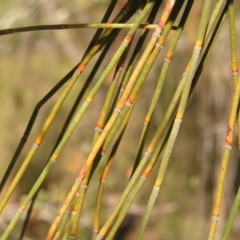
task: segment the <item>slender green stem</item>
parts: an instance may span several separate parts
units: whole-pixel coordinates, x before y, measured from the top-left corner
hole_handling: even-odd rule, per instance
[[[95,86],[90,93],[85,102],[83,106],[80,110],[72,124],[69,129],[69,133],[68,134],[72,132],[76,126],[79,120],[79,117],[83,114],[85,110],[91,102],[97,91],[120,57],[124,51],[127,47],[139,25],[151,8],[153,4],[150,0],[139,16],[134,22],[134,26],[129,32],[118,50],[107,67]],[[103,143],[103,139],[101,139],[103,133],[102,133],[89,156],[84,167],[80,173],[73,186],[69,194],[66,199],[64,204],[60,210],[58,215],[54,221],[51,227],[47,236],[47,239],[51,239],[55,232],[61,219],[64,214],[76,191],[78,190],[79,186],[86,175],[91,168],[97,153]]]
[[[126,127],[126,125],[133,109],[132,107],[121,125],[121,129],[120,131],[121,133],[113,147],[108,160],[103,171],[102,176],[100,182],[99,190],[97,198],[97,204],[95,214],[93,230],[93,240],[96,237],[100,227],[100,217],[102,201],[103,191],[104,187],[110,167],[117,150],[120,143]],[[118,94],[116,95],[112,105],[112,110],[115,105],[115,104],[120,98],[123,92],[125,87],[124,87],[128,81],[132,72],[132,70],[133,66],[139,55],[140,49],[141,49],[149,31],[147,30],[143,30],[141,35],[131,57],[123,78],[122,81],[120,90]],[[151,12],[147,21],[151,23],[154,19],[158,11],[161,1],[157,1],[154,6]],[[110,139],[109,134],[103,146],[103,151],[106,151],[106,149],[111,138]]]
[[[0,30],[0,35],[6,35],[24,32],[40,31],[55,30],[78,29],[82,29],[86,28],[87,29],[91,28],[104,29],[109,29],[107,28],[116,29],[128,29],[133,27],[133,24],[129,23],[130,24],[120,23],[112,23],[108,22],[110,23],[89,23],[69,24],[62,24],[44,25],[30,26],[17,28],[13,28]],[[138,28],[143,29],[156,29],[158,25],[156,24],[150,24],[146,23],[144,24],[140,24]]]
[[[210,3],[204,2],[204,4],[200,24],[198,35],[196,42],[195,48],[189,66],[189,70],[184,87],[182,94],[181,100],[179,105],[176,117],[164,152],[163,155],[162,160],[156,180],[145,212],[142,222],[140,226],[140,231],[137,239],[141,239],[143,235],[145,227],[151,211],[158,195],[159,190],[162,184],[171,153],[177,136],[179,131],[186,105],[190,90],[190,88],[195,71],[196,71],[197,63],[200,53],[201,47],[203,43],[206,30],[207,26],[209,13],[210,9]]]
[[[232,207],[230,214],[225,227],[224,230],[223,234],[221,239],[223,240],[227,240],[231,229],[235,218],[238,211],[239,211],[240,201],[240,186],[239,188],[233,204]]]
[[[228,129],[225,141],[224,149],[219,176],[214,205],[210,230],[208,239],[210,240],[214,239],[215,234],[220,213],[221,206],[223,194],[223,190],[225,181],[226,173],[228,166],[231,148],[232,148],[233,136],[233,131],[239,104],[240,88],[240,77],[238,73],[237,55],[236,41],[235,15],[234,13],[233,0],[229,0],[228,3],[229,26],[230,28],[230,39],[232,59],[232,65],[233,81],[235,85],[235,92],[233,97],[231,109],[229,118],[228,123]],[[230,225],[233,221],[233,218],[236,213],[235,207],[231,213],[229,221],[227,223],[224,233],[226,237],[230,229]]]
[[[122,206],[122,204],[125,200],[128,195],[130,189],[132,189],[132,187],[137,177],[144,166],[146,162],[144,161],[143,161],[139,164],[139,168],[135,171],[136,175],[132,177],[127,187],[126,192],[125,190],[120,201],[109,218],[100,231],[96,239],[102,239],[106,234],[113,221],[116,217],[118,213]],[[176,2],[168,2],[166,5],[166,7],[162,16],[160,20],[160,22],[159,26],[161,26],[163,27],[166,23],[175,3]],[[150,156],[151,155],[147,154],[145,156],[145,160],[147,160]],[[138,91],[136,87],[134,91]]]
[[[37,137],[32,147],[13,181],[3,199],[0,204],[0,212],[2,211],[7,202],[26,169],[33,157],[36,151],[42,142],[44,137],[61,106],[71,89],[77,80],[79,75],[83,72],[86,66],[94,55],[104,46],[109,36],[113,33],[112,29],[107,29],[103,34],[98,41],[89,52],[83,59],[77,68],[76,73],[69,82],[65,88],[64,92],[60,97],[50,114],[45,123],[41,131]],[[46,166],[36,182],[33,187],[23,204],[20,208],[16,215],[13,219],[3,235],[2,240],[7,238],[12,229],[16,224],[21,214],[26,208],[31,199],[43,181],[50,170],[53,164],[57,159],[62,149],[84,113],[92,99],[95,95],[101,85],[119,57],[123,51],[125,46],[123,43],[120,48],[122,51],[117,52],[115,57],[109,65],[105,73],[100,82],[97,83],[93,89],[77,115],[63,137],[61,141],[55,150]],[[127,12],[125,8],[115,19],[115,21],[121,21]],[[131,34],[134,30],[136,31],[137,27],[135,27],[130,31]],[[130,41],[131,38],[127,38],[126,41]],[[141,23],[136,22],[136,25]],[[127,4],[127,5],[131,2],[128,2]]]

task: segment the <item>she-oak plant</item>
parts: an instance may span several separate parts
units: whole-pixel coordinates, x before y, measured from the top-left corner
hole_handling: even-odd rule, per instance
[[[122,9],[112,21],[108,22],[117,2],[112,0],[109,5],[101,23],[34,26],[0,30],[0,35],[32,31],[77,28],[98,28],[78,65],[73,68],[37,105],[28,124],[24,134],[1,181],[0,192],[5,188],[5,193],[1,195],[0,212],[2,212],[34,157],[39,150],[46,134],[65,100],[92,58],[102,49],[98,60],[92,70],[90,75],[82,84],[82,88],[70,111],[50,157],[47,161],[44,169],[2,235],[1,240],[8,239],[23,213],[28,209],[27,215],[20,239],[24,236],[26,226],[30,219],[32,208],[40,187],[64,148],[66,143],[88,109],[91,110],[90,105],[106,80],[110,73],[114,70],[114,74],[105,99],[96,127],[91,150],[82,169],[79,169],[79,173],[49,230],[46,234],[46,239],[83,239],[78,235],[79,222],[84,203],[88,186],[92,183],[94,174],[98,171],[99,163],[103,166],[98,192],[96,196],[96,207],[94,219],[92,219],[93,229],[92,239],[113,239],[123,220],[137,195],[154,168],[157,168],[156,162],[160,162],[157,176],[146,209],[139,227],[136,239],[142,239],[151,212],[164,180],[168,165],[182,121],[183,121],[188,100],[195,88],[221,29],[223,23],[228,15],[232,70],[234,90],[227,128],[227,132],[219,175],[208,239],[215,239],[217,224],[220,217],[220,209],[223,197],[223,191],[232,144],[235,124],[240,130],[240,118],[238,111],[240,92],[240,84],[237,55],[234,4],[234,0],[203,1],[195,45],[190,58],[168,107],[154,135],[148,144],[145,139],[149,136],[149,126],[161,95],[161,91],[165,81],[173,81],[166,76],[171,62],[192,8],[194,1],[172,0],[166,0],[164,8],[160,9],[163,1],[128,0]],[[112,161],[118,161],[116,154],[135,106],[139,98],[139,93],[153,65],[161,58],[161,50],[167,40],[170,42],[151,102],[147,111],[138,145],[138,150],[135,158],[128,161],[132,169],[130,178],[116,206],[106,220],[101,220],[102,200],[104,193],[104,186],[111,169]],[[10,182],[9,177],[16,162],[32,129],[40,107],[50,99],[65,84],[60,97],[56,102],[20,167]],[[118,37],[119,32],[124,28],[129,28],[129,31],[105,69],[92,87],[93,78],[102,61],[108,53],[112,44]],[[235,217],[239,207],[240,191],[238,192],[221,239],[227,239]],[[140,37],[135,33],[141,29]],[[133,39],[137,40],[134,47]],[[9,179],[9,186],[5,185]],[[147,38],[150,33],[151,37]]]

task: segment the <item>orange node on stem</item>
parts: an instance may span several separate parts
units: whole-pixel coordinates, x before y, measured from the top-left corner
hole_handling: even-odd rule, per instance
[[[153,147],[149,147],[146,152],[148,155],[152,155],[152,154],[154,150],[154,148]]]
[[[87,164],[85,164],[83,168],[79,174],[78,177],[79,180],[83,180],[85,177],[87,173],[89,168]]]
[[[52,155],[50,159],[54,162],[56,162],[56,160],[58,156],[54,154],[55,155]]]
[[[92,100],[93,99],[88,98],[87,97],[85,101],[90,104],[91,104]]]
[[[161,187],[162,183],[162,181],[157,181],[154,186],[154,187],[159,188]]]
[[[196,47],[201,49],[203,45],[203,42],[201,40],[197,40],[195,44],[195,48]]]
[[[172,59],[173,55],[171,54],[167,54],[165,58],[167,60],[170,62]]]
[[[228,126],[227,135],[225,143],[230,146],[232,145],[232,131],[233,131],[232,127]]]
[[[39,138],[37,138],[34,143],[34,145],[37,149],[39,147],[41,143],[41,139]]]
[[[152,170],[152,168],[150,168],[145,171],[144,172],[142,175],[143,177],[147,179],[149,176]]]
[[[235,66],[233,67],[232,68],[232,75],[237,75],[238,73],[238,68],[239,67]]]
[[[146,125],[148,125],[150,123],[150,119],[149,118],[145,118],[144,123]]]
[[[129,44],[132,39],[134,34],[129,34],[124,38],[123,42],[127,45]]]
[[[101,124],[97,123],[95,127],[95,129],[97,129],[101,131],[103,128],[103,124]]]
[[[177,115],[175,118],[175,120],[182,121],[183,118],[182,115]]]
[[[83,72],[86,66],[84,64],[80,64],[77,69],[76,72],[80,74]]]
[[[111,23],[107,23],[106,26],[107,24],[107,28],[112,28],[112,27]]]
[[[24,212],[26,208],[26,206],[20,206],[19,210],[22,212]]]
[[[75,238],[77,236],[73,233],[70,233],[69,236],[71,238]]]

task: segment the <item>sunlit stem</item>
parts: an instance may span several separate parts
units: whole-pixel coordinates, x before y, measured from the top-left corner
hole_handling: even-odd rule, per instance
[[[81,74],[91,59],[103,46],[106,42],[107,37],[112,33],[112,29],[107,29],[103,34],[98,41],[89,52],[83,59],[77,68],[76,73],[69,82],[66,87],[50,114],[45,123],[41,131],[37,137],[34,143],[32,148],[28,154],[16,176],[8,190],[4,198],[0,204],[0,212],[2,211],[7,202],[19,181],[33,157],[37,149],[42,142],[45,135],[62,104],[65,99],[76,81],[77,81],[79,74]],[[24,211],[34,195],[49,172],[53,164],[57,159],[63,147],[67,141],[73,131],[77,125],[82,116],[89,105],[89,98],[91,102],[102,83],[105,79],[106,76],[102,77],[102,82],[98,83],[92,91],[90,96],[85,102],[81,110],[73,121],[69,128],[51,157],[48,163],[44,169],[42,173],[34,185],[23,204],[19,209],[17,213],[14,217],[3,235],[1,239],[6,239],[18,221],[23,211]],[[110,72],[119,57],[118,54],[107,69]],[[116,17],[115,21],[119,21],[123,18],[126,13],[126,9]],[[77,188],[75,192],[72,196],[73,197],[77,190]],[[69,203],[72,201],[70,199]]]
[[[13,28],[0,30],[0,35],[6,35],[24,32],[40,31],[55,30],[79,29],[87,29],[91,28],[104,29],[128,29],[133,27],[133,24],[129,23],[130,24],[112,23],[108,22],[110,23],[90,23],[70,24],[64,24],[44,25],[30,26],[17,28]],[[146,23],[144,24],[140,24],[138,28],[143,29],[147,29],[151,30],[152,29],[156,29],[158,25],[156,24],[150,24]]]
[[[100,220],[102,204],[102,199],[104,187],[113,159],[120,143],[125,130],[125,127],[127,123],[133,109],[132,107],[129,112],[128,110],[127,116],[124,118],[124,122],[121,125],[121,129],[120,131],[121,133],[113,147],[101,177],[99,189],[97,197],[97,204],[95,214],[93,230],[93,235],[92,239],[95,239],[100,228]],[[141,35],[130,59],[126,70],[120,86],[121,86],[120,90],[116,96],[115,95],[115,99],[113,102],[112,106],[115,106],[115,103],[120,100],[120,99],[130,77],[134,64],[138,58],[140,50],[141,49],[149,31],[147,30],[143,30]],[[152,22],[154,19],[160,6],[161,2],[156,2],[151,12],[147,21],[148,22]],[[106,151],[107,146],[110,141],[110,137],[108,136],[104,144],[103,149],[104,150],[105,149]]]
[[[206,29],[208,21],[208,17],[210,9],[210,2],[208,5],[206,0],[204,3],[200,25],[197,39],[195,48],[189,66],[189,70],[184,87],[182,94],[181,100],[179,105],[176,117],[165,149],[163,155],[157,178],[154,185],[147,207],[146,212],[143,218],[143,220],[140,226],[141,230],[138,236],[138,240],[142,238],[145,227],[151,211],[158,195],[159,190],[162,184],[165,173],[171,153],[181,124],[188,97],[189,96],[190,88],[195,71],[197,66],[197,62],[200,54],[201,47],[203,43]]]
[[[112,239],[123,219],[126,215],[133,202],[141,188],[150,175],[159,155],[163,147],[166,140],[167,135],[165,134],[159,142],[152,156],[151,155],[147,156],[149,157],[149,162],[147,166],[141,175],[139,179],[139,180],[134,182],[135,185],[132,188],[132,189],[131,193],[127,196],[126,195],[125,204],[123,204],[121,208],[114,224],[106,239]]]
[[[95,128],[95,132],[93,141],[92,146],[93,147],[98,139],[104,127],[107,120],[107,117],[109,113],[112,102],[113,97],[116,91],[117,85],[120,78],[124,63],[126,59],[130,46],[125,50],[125,51],[121,57],[118,64],[117,63],[116,71],[110,85],[105,101],[102,108],[101,113]]]
[[[237,112],[239,104],[240,88],[240,78],[238,73],[238,69],[236,49],[236,34],[234,10],[233,5],[233,1],[229,0],[228,3],[229,26],[230,30],[230,39],[232,58],[232,65],[233,81],[235,86],[235,90],[232,102],[229,119],[228,124],[228,129],[225,141],[224,150],[222,158],[221,165],[218,182],[215,199],[210,230],[208,239],[210,240],[214,239],[215,234],[219,218],[222,201],[224,185],[226,177],[226,173],[228,168],[230,153],[232,147],[233,137],[234,126],[236,119]],[[224,234],[227,235],[230,229],[229,230],[230,225],[233,221],[233,217],[236,213],[236,209],[233,209],[233,212],[231,212],[230,218],[227,224]]]
[[[108,230],[119,211],[121,207],[121,205],[127,195],[127,191],[126,190],[123,194],[121,199],[119,203],[114,210],[114,211],[102,228],[97,236],[96,240],[97,239],[102,239],[106,234],[106,233]],[[160,20],[159,26],[163,26],[158,29],[162,31],[163,27],[166,23],[174,5],[175,1],[171,1],[173,2],[168,2],[166,5],[166,7],[162,16]],[[144,167],[145,163],[145,161],[142,161],[142,165],[140,168],[141,162],[136,172],[135,178],[134,175],[128,185],[131,190],[131,188],[133,183],[136,178],[141,170],[141,167]],[[146,160],[148,159],[148,155],[146,155]],[[132,184],[131,182],[132,180]]]
[[[78,190],[79,186],[89,170],[90,170],[96,156],[96,155],[102,144],[104,139],[103,138],[100,142],[99,140],[103,134],[103,132],[95,145],[95,146],[90,154],[90,156],[71,189],[64,203],[64,204],[60,210],[58,215],[54,221],[51,227],[47,236],[47,239],[51,239],[55,232],[58,226],[59,222],[60,222],[72,199],[77,190]],[[134,26],[129,32],[127,36],[124,40],[120,47],[112,59],[110,63],[97,83],[90,93],[89,96],[86,101],[86,104],[88,104],[92,101],[92,97],[95,96],[96,92],[99,88],[106,77],[110,72],[119,59],[131,40],[134,33],[137,29],[139,25],[151,8],[153,4],[152,2],[149,2],[136,20]],[[71,131],[73,130],[78,122],[78,113],[75,122],[74,120],[73,126],[74,126],[72,130]],[[82,111],[80,108],[80,115],[82,114],[81,112],[84,111],[84,107]]]

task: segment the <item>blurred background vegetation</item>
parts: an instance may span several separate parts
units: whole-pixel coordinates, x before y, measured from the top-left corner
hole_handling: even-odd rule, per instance
[[[226,21],[194,93],[189,102],[185,118],[182,125],[167,172],[165,181],[146,230],[145,239],[158,240],[172,240],[205,239],[210,220],[215,187],[225,136],[230,103],[233,93],[233,89],[231,73],[228,24]],[[1,36],[0,41],[0,150],[1,154],[0,169],[0,176],[2,176],[24,131],[35,105],[68,71],[79,62],[95,31],[91,28],[59,31],[41,31]],[[70,139],[59,160],[44,183],[29,226],[26,239],[43,239],[50,224],[89,152],[96,122],[111,79],[110,75],[80,125]],[[8,0],[0,3],[0,29],[43,24],[66,23],[99,23],[109,1],[85,0],[71,1],[57,0],[26,1]],[[108,210],[103,213],[107,216],[118,200],[131,172],[129,161],[134,159],[145,115],[153,93],[162,63],[161,57],[156,62],[140,94],[139,100],[127,129],[123,142],[120,147],[121,161],[115,161],[107,183],[104,204]],[[154,133],[192,53],[201,11],[202,1],[195,1],[190,16],[178,46],[168,75],[168,79],[176,79],[165,84],[157,111],[154,116],[149,135],[149,141]],[[0,235],[16,211],[22,198],[29,190],[40,173],[52,149],[50,143],[54,142],[71,103],[78,93],[78,82],[60,112],[42,146],[21,182],[0,220]],[[125,235],[115,239],[132,239],[135,234],[149,196],[156,173],[155,170],[136,200],[123,224]],[[221,233],[240,182],[239,154],[233,151],[228,172],[222,209],[223,216],[217,229]],[[57,93],[41,110],[31,135],[22,154],[23,157],[31,145],[44,120],[50,111],[60,93]],[[85,240],[91,232],[94,198],[90,198],[85,204],[82,221]],[[123,29],[112,47],[110,53],[102,64],[99,73],[104,68],[128,31]],[[240,215],[238,215],[233,227],[230,239],[240,239]],[[91,184],[87,194],[96,196],[98,180],[95,184]],[[236,23],[238,38],[240,40],[240,15],[238,14]],[[87,76],[95,60],[93,60],[79,80]],[[118,0],[116,13],[126,1]],[[240,8],[240,2],[236,1],[236,9]],[[165,51],[169,45],[167,41]]]

